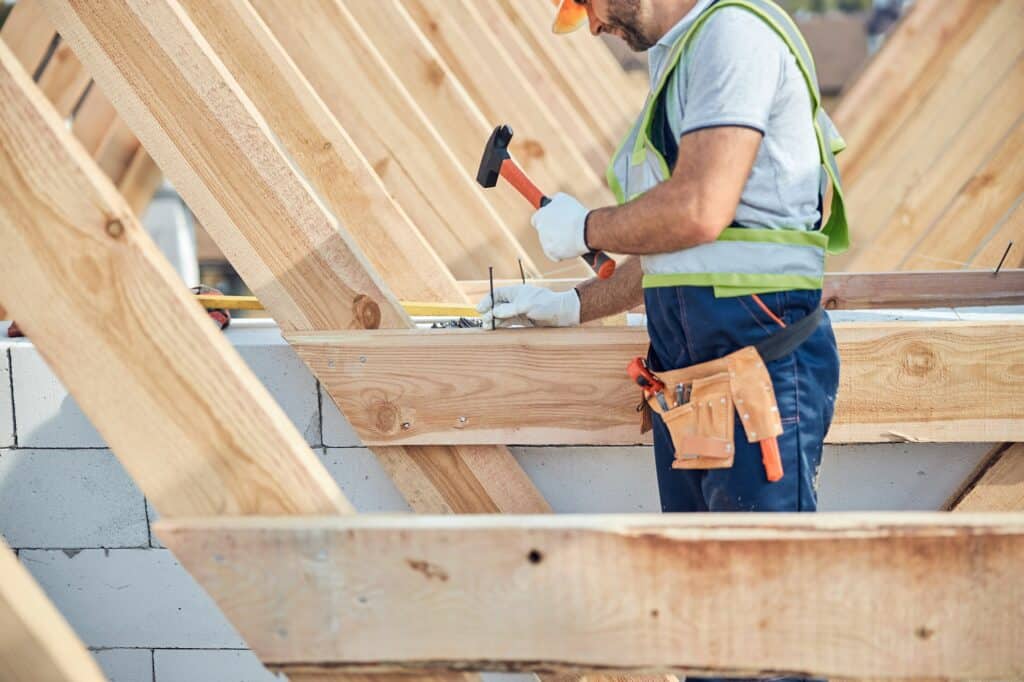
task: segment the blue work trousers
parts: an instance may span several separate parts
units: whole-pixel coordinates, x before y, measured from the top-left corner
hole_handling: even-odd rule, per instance
[[[737,416],[735,420],[735,462],[732,468],[709,470],[673,470],[674,448],[668,432],[659,415],[654,415],[654,447],[662,512],[800,512],[817,510],[816,478],[822,455],[823,441],[832,420],[839,376],[839,354],[830,321],[826,314],[812,336],[790,355],[767,364],[781,415],[784,432],[778,439],[784,474],[782,480],[771,484],[765,476],[759,443],[749,443]],[[760,295],[761,302],[773,313],[769,315],[753,297],[715,298],[711,287],[686,287],[647,288],[645,298],[651,348],[649,361],[654,372],[676,369],[713,360],[759,342],[782,328],[772,315],[789,325],[807,315],[820,305],[821,291],[790,291]]]

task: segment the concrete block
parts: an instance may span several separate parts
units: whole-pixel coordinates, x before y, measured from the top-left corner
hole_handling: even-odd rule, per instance
[[[155,682],[287,682],[285,675],[276,675],[267,670],[253,653],[248,650],[235,651],[223,650],[166,650],[156,649],[154,653]]]
[[[23,548],[85,548],[144,547],[149,543],[144,497],[110,450],[0,450],[0,532],[11,546]]]
[[[245,362],[268,390],[310,445],[316,446],[321,444],[321,427],[316,380],[305,365],[277,332],[277,343],[253,342],[243,330],[229,334],[230,339]]]
[[[511,451],[556,513],[608,513],[657,512],[661,510],[652,448],[648,446],[632,447],[511,447]]]
[[[362,447],[362,443],[358,435],[327,393],[320,387],[321,395],[323,435],[323,444],[327,447]]]
[[[87,646],[100,648],[245,648],[244,642],[207,595],[178,563],[167,549],[116,549],[110,550],[60,551],[56,550],[21,550],[19,558]]]
[[[24,343],[10,348],[15,413],[17,421],[19,446],[25,448],[105,448],[106,444],[65,388],[30,343]]]
[[[886,444],[826,446],[824,453],[819,482],[819,510],[827,511],[939,511],[991,449],[992,444],[930,444]]]
[[[97,661],[110,682],[153,682],[153,668],[152,651],[148,649],[104,649],[91,652]]]
[[[10,361],[9,348],[3,346],[0,350],[0,448],[6,448],[13,447],[16,443],[15,435],[14,412],[13,393],[10,369]]]
[[[19,421],[19,446],[39,448],[106,447],[105,443],[64,387],[48,367],[30,343],[10,347],[14,386],[14,409]],[[320,416],[316,380],[275,328],[244,327],[237,330],[229,330],[227,336],[241,356],[311,445],[319,445],[321,440]]]
[[[406,512],[411,510],[373,453],[364,448],[328,448],[324,457],[325,465],[346,496],[359,512]]]

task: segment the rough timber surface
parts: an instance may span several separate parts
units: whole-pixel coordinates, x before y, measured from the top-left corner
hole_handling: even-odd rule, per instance
[[[287,339],[316,373],[366,443],[630,444],[641,441],[636,410],[639,394],[625,372],[631,358],[645,354],[648,341],[644,328],[533,329],[372,332],[365,334],[289,334]],[[835,420],[827,441],[834,443],[904,441],[979,442],[1024,439],[1024,322],[861,322],[835,324],[842,365]]]
[[[1024,558],[1024,515],[1020,514],[766,514],[485,517],[355,516],[332,519],[192,520],[159,524],[159,536],[203,584],[225,596],[221,604],[262,659],[275,666],[333,663],[357,671],[399,671],[408,666],[471,670],[632,671],[680,671],[724,674],[972,679],[1018,679],[1024,672],[1024,585],[1018,569]]]
[[[80,147],[6,46],[0,47],[0,185],[8,191],[0,205],[0,298],[145,493],[166,518],[185,514],[332,513],[350,510],[346,500],[287,417],[196,303],[113,187]]]

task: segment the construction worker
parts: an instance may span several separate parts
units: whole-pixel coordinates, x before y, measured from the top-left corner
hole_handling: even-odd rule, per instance
[[[834,156],[844,145],[820,105],[815,68],[805,43],[788,15],[770,0],[562,0],[555,26],[556,33],[572,30],[588,21],[592,35],[611,34],[649,55],[651,90],[644,109],[612,160],[607,176],[620,205],[589,209],[570,195],[558,194],[531,218],[547,256],[555,260],[574,259],[593,249],[632,256],[622,262],[610,280],[591,279],[564,293],[526,285],[498,289],[478,305],[488,327],[492,315],[499,325],[571,326],[623,312],[645,302],[651,346],[647,362],[656,376],[679,368],[722,367],[711,362],[753,346],[761,353],[775,396],[766,409],[777,412],[781,426],[775,440],[783,473],[777,481],[766,468],[770,451],[743,422],[750,419],[735,388],[720,401],[735,401],[725,433],[714,436],[722,451],[695,455],[710,460],[736,449],[731,466],[693,467],[693,453],[679,453],[675,445],[694,433],[673,432],[665,423],[686,397],[673,400],[671,387],[661,410],[652,398],[656,466],[662,509],[667,512],[718,511],[815,511],[816,477],[837,394],[840,361],[830,321],[820,308],[825,256],[847,248],[847,227]],[[830,218],[823,222],[824,198],[830,180],[833,187]]]

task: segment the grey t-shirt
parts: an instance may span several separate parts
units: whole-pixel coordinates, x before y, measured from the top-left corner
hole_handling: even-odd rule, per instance
[[[666,112],[675,138],[700,129],[719,126],[742,126],[756,129],[764,135],[750,177],[742,193],[735,217],[737,224],[749,227],[813,229],[820,218],[819,197],[823,175],[813,123],[812,103],[805,81],[788,46],[765,22],[747,10],[729,6],[715,12],[692,41],[666,88]],[[668,50],[708,5],[710,0],[703,0],[650,51],[652,79],[660,76]]]

